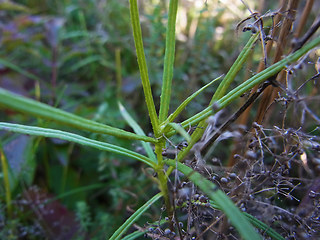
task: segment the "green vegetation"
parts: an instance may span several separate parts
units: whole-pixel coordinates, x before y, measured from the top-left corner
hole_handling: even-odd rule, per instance
[[[292,3],[283,2],[280,10],[264,14],[248,12],[250,6],[200,1],[191,2],[174,0],[166,1],[85,1],[45,1],[27,0],[18,2],[8,1],[0,5],[4,23],[0,26],[3,34],[0,56],[0,70],[4,76],[0,81],[0,135],[1,173],[0,201],[2,209],[0,239],[175,239],[212,239],[232,237],[238,239],[289,238],[300,232],[300,236],[313,237],[317,236],[317,209],[305,214],[302,209],[315,207],[315,197],[320,195],[316,175],[319,170],[319,120],[316,105],[318,91],[311,83],[319,78],[318,59],[320,42],[317,19],[312,26],[312,7],[295,22],[297,26],[308,20],[309,32],[303,35],[296,33],[291,40],[296,42],[292,48],[285,37],[291,32],[295,12],[300,9]],[[299,121],[289,105],[299,106]],[[280,112],[274,119],[269,117],[271,107]],[[261,94],[261,103],[258,108],[253,104]],[[236,15],[248,14],[240,18],[229,17],[230,13]],[[276,9],[273,2],[265,8]],[[245,131],[239,124],[249,125]],[[315,64],[317,72],[309,71]],[[295,75],[304,80],[295,81]],[[309,104],[308,96],[315,101]],[[252,119],[250,124],[242,119]],[[262,212],[268,208],[268,214]]]

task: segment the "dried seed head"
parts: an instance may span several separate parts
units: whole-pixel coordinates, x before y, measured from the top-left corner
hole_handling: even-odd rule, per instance
[[[171,234],[171,230],[167,228],[167,229],[164,230],[164,235],[169,236]]]
[[[234,180],[234,179],[238,178],[237,177],[236,173],[230,173],[229,175],[230,179]]]
[[[196,194],[193,196],[194,200],[198,200],[200,195],[198,194]]]
[[[312,190],[309,192],[309,197],[311,198],[315,198],[317,194],[317,193]]]
[[[254,141],[251,141],[249,145],[248,146],[249,149],[254,149],[257,145],[258,144]]]
[[[223,177],[220,179],[221,183],[224,183],[225,184],[229,182],[229,180],[227,178]]]
[[[250,150],[246,152],[246,157],[248,157],[250,159],[256,159],[257,157],[256,153],[253,151]]]
[[[261,128],[261,124],[260,126],[257,122],[253,122],[252,125],[252,127],[256,129],[260,129]]]
[[[202,203],[206,203],[208,201],[207,197],[206,197],[202,195],[199,197],[199,201]]]
[[[312,150],[314,150],[320,152],[320,145],[314,145],[313,147],[312,145]]]

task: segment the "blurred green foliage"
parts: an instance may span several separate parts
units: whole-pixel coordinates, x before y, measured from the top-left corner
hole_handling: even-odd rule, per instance
[[[129,130],[118,109],[116,89],[121,89],[121,99],[126,103],[126,107],[146,130],[151,130],[146,112],[134,46],[127,0],[59,0],[20,0],[18,6],[12,2],[5,8],[0,5],[0,58],[36,76],[38,80],[33,79],[4,63],[0,64],[0,86],[14,92],[37,99],[81,116],[121,128]],[[39,230],[36,226],[47,222],[39,215],[31,215],[32,209],[22,205],[23,201],[33,201],[37,196],[28,198],[29,187],[36,185],[46,194],[41,203],[54,196],[60,199],[54,207],[55,211],[62,205],[67,206],[73,219],[79,220],[80,226],[74,224],[74,232],[92,239],[103,239],[106,233],[112,233],[123,221],[127,216],[127,207],[141,205],[157,190],[148,177],[149,169],[141,167],[140,163],[120,156],[77,146],[60,140],[38,139],[16,135],[9,138],[7,134],[1,133],[4,151],[8,153],[15,149],[15,156],[10,156],[9,163],[13,159],[20,160],[19,166],[9,165],[14,171],[15,215],[20,217],[19,221],[13,221],[7,226],[0,220],[0,236],[4,239],[16,239],[8,232],[12,231],[27,239],[39,239],[53,229]],[[172,110],[194,91],[228,70],[250,34],[243,34],[235,32],[235,24],[248,14],[244,6],[239,4],[230,10],[226,5],[217,1],[206,1],[181,1],[178,15],[176,56],[174,73]],[[140,1],[141,22],[151,83],[157,106],[161,88],[167,14],[166,1]],[[213,94],[212,89],[206,91],[197,101],[190,104],[179,121],[189,117],[205,107]],[[129,149],[138,149],[138,144],[133,145],[128,141],[98,134],[91,134],[90,138],[114,143]],[[0,112],[0,120],[32,123],[38,120],[9,111]],[[122,85],[116,81],[116,49],[120,49]],[[103,186],[81,191],[64,196],[64,194],[86,186],[93,186],[100,181]],[[42,121],[38,124],[54,128],[54,123]],[[243,81],[245,70],[236,77],[238,82]],[[158,220],[153,216],[146,216],[143,222]],[[1,186],[1,210],[5,208],[2,203],[4,192]],[[259,58],[253,61],[251,68],[258,64]],[[28,226],[27,230],[23,232],[20,228]],[[21,138],[29,138],[28,144]],[[150,208],[156,212],[159,217],[158,209]],[[1,212],[0,219],[5,218]],[[19,176],[21,171],[26,174]]]

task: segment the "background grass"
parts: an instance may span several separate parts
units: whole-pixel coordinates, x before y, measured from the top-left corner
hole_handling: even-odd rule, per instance
[[[86,118],[130,131],[118,108],[119,99],[128,111],[139,123],[147,135],[151,128],[144,100],[132,34],[128,0],[99,1],[95,0],[55,1],[20,0],[0,7],[1,32],[0,65],[0,86],[10,91],[32,98]],[[129,158],[81,147],[63,140],[39,138],[11,134],[0,132],[2,146],[10,169],[9,176],[13,207],[6,205],[7,185],[0,186],[2,217],[0,239],[40,239],[44,237],[66,239],[76,233],[77,238],[102,239],[111,235],[137,207],[148,201],[158,191],[150,177],[152,173],[148,167]],[[252,34],[236,31],[236,24],[251,14],[241,2],[232,3],[213,1],[181,1],[179,5],[176,38],[175,68],[173,74],[173,93],[169,112],[177,108],[185,98],[215,78],[226,73]],[[165,37],[168,8],[166,1],[139,1],[143,38],[150,79],[157,110],[160,103]],[[286,115],[286,128],[300,129],[304,132],[318,136],[319,121],[305,114],[303,108],[291,107]],[[56,123],[37,119],[5,108],[0,110],[0,120],[56,128]],[[213,84],[194,100],[179,117],[177,123],[185,120],[206,107],[217,85]],[[295,79],[302,79],[292,82],[294,90],[317,72],[314,67],[319,52],[309,56],[309,62],[303,65],[303,69],[294,72]],[[247,64],[237,75],[234,84],[238,84],[255,73],[262,56],[261,49],[257,47]],[[140,150],[140,143],[95,133],[85,135],[92,139],[105,141],[133,150]],[[219,142],[223,147],[213,149],[211,155],[220,160],[222,165],[226,165],[233,145],[232,141],[227,140]],[[277,9],[278,1],[247,1],[251,8],[262,13]],[[318,85],[314,84],[307,84],[301,93],[315,100],[307,106],[318,115],[317,103]],[[138,224],[157,221],[161,213],[161,202],[149,208],[149,214],[145,214]],[[49,204],[46,210],[54,209],[55,215],[34,211],[34,204],[43,203],[52,198],[58,198]],[[266,121],[264,127],[268,130],[275,125],[282,127],[283,115],[274,114],[272,118]],[[308,173],[305,183],[312,182],[317,172],[310,172],[306,166],[294,170]],[[280,198],[273,200],[283,208],[296,207],[298,203],[287,202]],[[273,164],[274,154],[266,152],[264,162]],[[314,9],[306,24],[308,29],[317,13]],[[238,103],[229,106],[226,112],[234,112],[240,104],[240,99]],[[305,150],[310,158],[317,158],[317,152]],[[279,103],[274,112],[286,111]],[[276,130],[270,130],[269,139],[273,140]],[[253,119],[255,114],[254,108],[248,119]],[[297,111],[300,120],[305,116],[303,124],[297,120]],[[265,25],[270,25],[270,18],[265,18]],[[282,149],[275,148],[274,152],[281,153]],[[301,192],[297,192],[297,198],[302,199]],[[64,225],[69,226],[69,231],[64,231]],[[68,131],[70,127],[64,126],[62,130]],[[172,139],[176,144],[182,139]],[[303,176],[301,172],[291,177]],[[5,171],[2,164],[3,180]],[[75,133],[85,134],[80,130]]]

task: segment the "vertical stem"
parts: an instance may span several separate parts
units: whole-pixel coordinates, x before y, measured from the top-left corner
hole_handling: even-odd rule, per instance
[[[146,102],[153,130],[156,136],[159,135],[159,123],[155,107],[153,98],[149,79],[147,66],[145,57],[143,45],[141,28],[139,18],[139,13],[138,9],[137,0],[130,0],[130,10],[131,20],[135,45],[137,56],[138,63],[140,71],[142,84]]]
[[[121,95],[122,82],[121,65],[121,50],[120,48],[116,48],[115,50],[115,54],[116,70],[116,74],[117,90],[117,98],[120,99]]]
[[[171,90],[173,73],[174,62],[175,50],[175,33],[176,19],[178,4],[178,0],[170,0],[169,11],[168,23],[166,35],[166,45],[164,63],[162,90],[160,102],[159,120],[161,124],[166,118],[168,114],[171,94]]]
[[[167,185],[167,177],[163,168],[164,164],[162,154],[162,152],[165,147],[165,141],[166,140],[162,139],[155,145],[155,152],[157,156],[158,162],[156,169],[155,168],[159,181],[159,187],[161,191],[165,201],[165,204],[169,219],[171,216],[172,218],[172,209],[170,201],[168,188]]]
[[[139,13],[138,9],[137,0],[130,0],[130,12],[133,31],[135,45],[137,54],[137,58],[140,71],[143,88],[146,102],[149,114],[155,137],[161,137],[161,134],[159,126],[159,120],[156,112],[152,94],[151,89],[146,61],[144,51],[143,45],[141,28],[139,18]],[[159,187],[162,193],[164,198],[167,211],[169,216],[172,216],[172,211],[169,196],[169,192],[167,186],[167,178],[163,169],[164,163],[163,164],[162,150],[165,146],[165,139],[160,139],[155,145],[155,153],[156,153],[158,162],[155,167],[155,170],[157,173],[159,181]],[[171,74],[173,70],[174,43],[166,45],[171,47],[171,52],[173,52],[171,57],[172,61],[171,66],[167,60],[167,65],[166,70],[170,66],[172,67]],[[167,32],[173,33],[173,39],[174,41],[175,27],[175,21],[176,11],[175,9],[174,20],[174,25]],[[170,100],[170,92],[165,91],[164,95],[169,96]],[[171,83],[170,87],[164,89],[169,89],[171,92]],[[177,0],[171,1],[172,2],[176,2],[177,6]],[[168,21],[171,23],[172,19]],[[172,34],[170,35],[172,38]],[[172,5],[172,3],[169,4]]]

